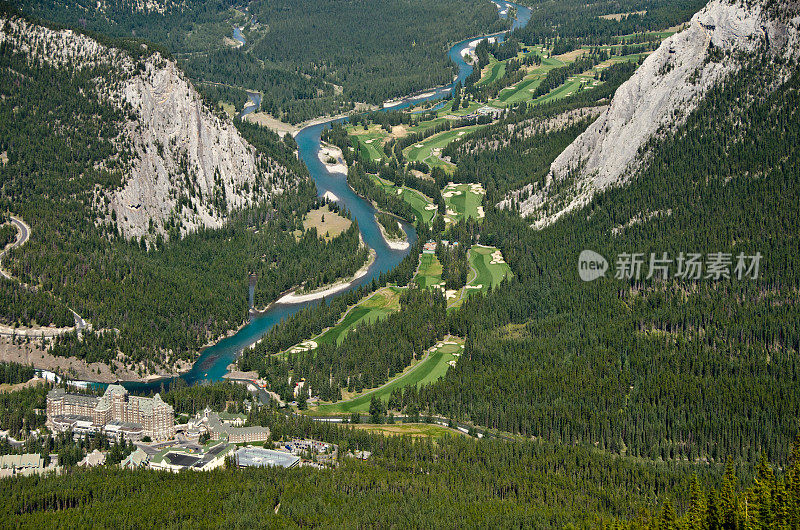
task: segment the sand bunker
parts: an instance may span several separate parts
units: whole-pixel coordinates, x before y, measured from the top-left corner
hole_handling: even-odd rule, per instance
[[[490,262],[490,264],[504,264],[506,263],[503,258],[501,250],[497,250],[492,253],[492,258]]]
[[[294,347],[290,349],[290,353],[299,353],[309,351],[317,348],[318,344],[312,340],[307,340]]]

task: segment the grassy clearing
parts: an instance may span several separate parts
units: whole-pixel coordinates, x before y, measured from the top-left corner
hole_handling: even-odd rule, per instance
[[[233,118],[236,113],[236,109],[234,104],[224,101],[219,101],[219,105],[222,109],[229,117]]]
[[[328,241],[339,235],[350,227],[352,223],[350,220],[330,210],[329,205],[325,205],[307,213],[303,221],[303,229],[307,231],[313,228],[317,230],[318,235]]]
[[[397,423],[395,424],[352,424],[347,426],[355,429],[362,430],[372,433],[388,435],[400,435],[409,436],[417,438],[422,437],[433,438],[435,439],[450,435],[466,435],[459,431],[435,424],[415,423]]]
[[[427,353],[423,360],[415,363],[410,366],[402,373],[381,387],[363,392],[357,396],[348,400],[330,404],[325,404],[310,410],[311,413],[320,414],[343,414],[368,411],[371,398],[375,395],[386,402],[394,389],[413,385],[417,386],[435,381],[444,375],[450,366],[450,362],[456,360],[463,350],[463,339],[452,338],[438,344]]]
[[[445,220],[446,224],[454,223],[465,218],[483,219],[484,215],[483,209],[481,205],[485,192],[479,184],[448,184],[444,189],[442,193],[446,206],[446,211]]]

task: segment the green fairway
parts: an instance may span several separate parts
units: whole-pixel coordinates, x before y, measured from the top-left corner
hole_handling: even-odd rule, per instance
[[[441,283],[442,267],[435,254],[427,254],[423,253],[420,258],[420,263],[417,275],[414,280],[420,288],[428,288],[434,285]]]
[[[432,136],[418,143],[408,147],[404,151],[404,155],[410,162],[421,161],[425,162],[432,166],[439,166],[449,170],[452,168],[452,164],[446,162],[439,158],[442,149],[453,140],[480,127],[481,126],[470,126],[443,132]]]
[[[374,322],[385,317],[394,312],[399,310],[399,298],[401,289],[394,287],[386,287],[377,291],[371,296],[361,301],[350,309],[338,323],[312,339],[294,346],[279,355],[283,355],[287,352],[298,352],[313,349],[322,344],[341,344],[349,332],[363,324]]]
[[[515,104],[523,101],[527,101],[531,100],[532,93],[539,85],[544,78],[548,71],[566,64],[562,61],[554,58],[543,58],[541,65],[535,68],[513,87],[507,87],[500,92],[494,103],[499,106]]]
[[[502,257],[502,253],[497,249],[492,247],[474,246],[470,249],[469,258],[470,264],[475,273],[475,277],[470,280],[465,292],[476,291],[485,292],[501,283],[503,279],[511,273],[510,268]]]
[[[502,103],[511,104],[530,99],[532,91],[538,87],[544,77],[544,74],[537,73],[525,78],[517,84],[515,88],[507,88],[502,90],[498,96],[497,100]]]
[[[353,412],[367,412],[373,395],[385,401],[387,400],[394,389],[413,385],[417,386],[435,381],[444,375],[450,366],[450,362],[456,360],[463,350],[463,340],[454,338],[439,343],[426,353],[426,357],[420,362],[413,364],[401,374],[377,389],[364,392],[351,399],[331,404],[323,404],[309,412],[320,414],[345,414]]]
[[[372,322],[384,318],[393,312],[399,310],[399,294],[390,287],[379,291],[369,298],[361,302],[356,306],[336,325],[315,339],[318,344],[334,343],[341,344],[348,332],[363,324]]]
[[[490,84],[505,75],[506,65],[505,61],[501,62],[494,61],[493,58],[488,67],[489,69],[486,76],[481,79],[476,85]]]
[[[437,213],[437,209],[430,207],[434,205],[432,200],[417,190],[405,187],[403,187],[401,192],[403,200],[411,206],[417,220],[425,224],[430,224]],[[397,196],[399,188],[389,181],[382,179],[375,175],[370,175],[373,180],[387,193],[391,195]]]
[[[369,159],[375,161],[387,158],[382,148],[383,139],[387,136],[385,134],[373,133],[361,135],[355,136],[358,142],[358,146],[362,153],[366,152]]]
[[[446,211],[445,220],[446,224],[455,223],[462,219],[467,218],[481,219],[485,216],[481,205],[485,192],[480,184],[454,184],[450,183],[444,188],[442,193],[446,206]]]

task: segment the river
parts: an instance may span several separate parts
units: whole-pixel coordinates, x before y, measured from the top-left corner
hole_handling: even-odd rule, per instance
[[[319,197],[330,191],[338,198],[338,204],[349,210],[353,218],[358,221],[362,237],[366,244],[376,251],[376,258],[367,273],[346,290],[340,291],[335,297],[365,284],[397,266],[409,250],[394,250],[388,247],[379,230],[372,205],[354,193],[342,173],[331,173],[318,157],[321,132],[339,119],[303,128],[296,136],[300,157],[307,167],[316,185]],[[221,380],[226,372],[228,365],[235,361],[241,351],[256,342],[273,327],[287,317],[308,306],[320,301],[293,304],[274,304],[265,312],[255,316],[236,333],[204,349],[192,368],[180,377],[190,384]],[[452,84],[427,91],[420,95],[407,97],[397,102],[386,110],[399,110],[422,102],[445,97],[456,83],[462,83],[472,72],[473,68],[463,60],[461,53],[476,38],[470,38],[455,44],[447,54],[458,67],[458,74]],[[501,0],[497,0],[498,10],[515,7],[518,15],[511,29],[524,26],[530,18],[531,12],[529,8]],[[171,378],[147,382],[123,382],[126,388],[137,391],[155,391],[168,384]],[[401,223],[412,246],[417,240],[416,232],[409,223]],[[488,35],[502,40],[504,33]],[[247,296],[244,290],[242,296]]]

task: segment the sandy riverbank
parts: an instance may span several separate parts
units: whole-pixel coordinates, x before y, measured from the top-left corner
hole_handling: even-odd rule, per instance
[[[333,116],[327,115],[308,120],[295,125],[284,122],[265,112],[246,114],[245,119],[271,129],[283,137],[287,133],[296,136],[298,132],[304,128],[348,117],[354,114],[369,111],[379,110],[379,106],[357,102],[354,109],[345,113],[341,113]]]
[[[340,281],[309,293],[299,294],[297,292],[298,288],[286,294],[274,302],[276,304],[287,304],[308,302],[321,299],[347,289],[353,285],[356,281],[366,275],[370,267],[374,262],[376,258],[376,252],[370,248],[369,260],[356,272],[352,278],[346,281]]]
[[[388,247],[394,250],[405,250],[409,248],[410,244],[406,238],[400,239],[395,239],[389,238],[382,224],[376,218],[376,222],[378,225],[381,234],[384,240]],[[402,225],[398,224],[402,231]]]
[[[282,137],[288,134],[294,136],[301,130],[296,126],[290,124],[279,120],[268,113],[264,112],[257,112],[245,115],[243,120],[266,127],[274,131]]]
[[[321,162],[325,165],[329,173],[341,173],[346,175],[348,170],[347,164],[345,163],[342,152],[338,147],[321,142],[318,157]],[[330,162],[331,158],[336,162]]]

